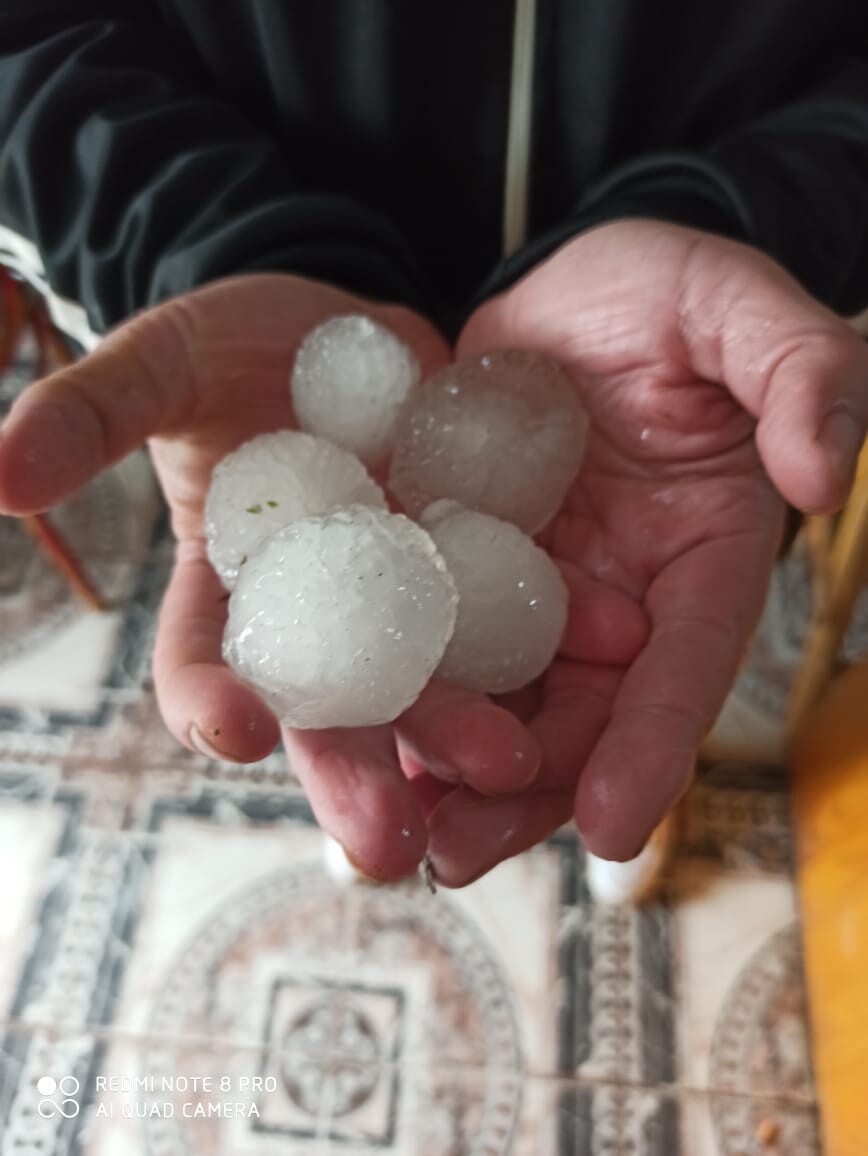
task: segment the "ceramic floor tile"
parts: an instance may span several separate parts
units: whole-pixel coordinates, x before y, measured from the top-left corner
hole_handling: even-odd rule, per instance
[[[604,1084],[573,1087],[561,1086],[551,1090],[551,1109],[542,1113],[543,1118],[550,1117],[554,1124],[557,1156],[712,1156],[682,1145],[682,1103],[669,1092]],[[528,1156],[535,1150],[528,1144],[526,1151]]]
[[[717,766],[702,776],[683,808],[680,835],[664,900],[637,909],[596,907],[581,898],[565,914],[561,943],[566,976],[561,1023],[561,1073],[591,1079],[659,1086],[759,1088],[811,1097],[810,1050],[799,952],[795,887],[791,875],[791,831],[785,782],[778,773],[759,768]]]
[[[357,1065],[346,1070],[334,1069],[326,1076],[324,1103],[329,1156],[361,1156],[373,1150],[391,1156],[520,1156],[554,1156],[552,1121],[542,1114],[549,1104],[546,1090],[523,1084],[515,1075],[501,1070],[475,1071],[407,1066],[398,1068]],[[359,1107],[350,1108],[348,1090],[355,1092]]]
[[[379,1055],[393,1064],[500,1073],[509,1078],[558,1072],[599,1083],[773,1092],[809,1102],[811,1085],[792,884],[774,855],[748,871],[741,856],[730,861],[697,820],[673,871],[670,900],[638,910],[598,908],[589,903],[575,838],[563,832],[464,891],[431,895],[417,883],[383,890],[336,883],[323,868],[322,841],[302,794],[283,784],[213,781],[207,774],[131,772],[135,793],[127,798],[121,773],[5,765],[0,813],[0,843],[12,858],[6,875],[19,879],[0,906],[5,952],[0,981],[17,1021],[83,1031],[91,1027],[278,1049],[286,1037],[330,1032],[332,1046],[375,1033]],[[739,801],[747,783],[708,783],[762,826],[769,817],[764,807]],[[706,800],[698,810],[733,839],[732,809]],[[735,829],[751,843],[750,824]]]
[[[590,1079],[661,1085],[672,1083],[678,1076],[674,962],[672,958],[672,912],[664,902],[638,908],[580,905],[566,913],[562,931],[563,986],[560,1031],[560,1073]]]
[[[73,833],[53,869],[78,880],[91,849],[107,839],[115,857],[105,865],[101,933],[120,955],[110,995],[122,994],[111,1021],[124,1030],[209,1034],[247,1043],[270,1045],[270,1000],[283,1015],[299,1012],[320,993],[340,995],[351,981],[383,1016],[402,1010],[402,1057],[431,1051],[439,1062],[488,1063],[494,1055],[533,1071],[554,1071],[559,1047],[559,1009],[550,992],[566,982],[560,945],[562,906],[576,880],[575,839],[558,837],[534,853],[508,863],[466,891],[431,895],[418,884],[382,890],[336,883],[323,866],[323,840],[302,794],[289,783],[225,781],[203,773],[65,767],[30,768],[31,791],[57,795],[57,806],[69,807]],[[27,1015],[37,1017],[43,1004],[30,993]],[[124,907],[124,931],[114,927],[118,906]],[[90,967],[98,965],[98,944],[93,944]]]
[[[361,1156],[375,1151],[387,1156],[556,1156],[574,1150],[558,1146],[557,1120],[549,1087],[522,1083],[508,1073],[445,1070],[397,1066],[377,1061],[337,1060],[316,1049],[314,1039],[301,1023],[279,1053],[198,1044],[191,1041],[135,1039],[81,1034],[66,1038],[39,1031],[9,1037],[8,1077],[0,1104],[0,1149],[4,1152],[79,1152],[86,1156],[295,1156]]]
[[[142,872],[143,848],[127,837],[77,827],[73,819],[63,831],[42,876],[38,898],[18,914],[28,924],[4,961],[7,996],[4,1012],[11,1022],[37,1028],[51,1027],[68,1034],[111,1022],[130,947],[133,919]]]
[[[115,869],[114,902],[126,905],[128,934],[111,1022],[124,1030],[212,1036],[258,1046],[273,1046],[279,1026],[321,1002],[330,1007],[355,993],[382,1022],[400,1023],[401,1047],[395,1062],[425,1057],[433,1064],[498,1065],[533,1074],[551,1073],[651,1085],[733,1086],[740,1072],[751,1086],[811,1092],[792,885],[784,874],[730,868],[725,861],[688,854],[677,862],[669,901],[635,910],[593,907],[582,885],[581,857],[571,836],[560,834],[532,853],[507,863],[465,891],[430,895],[417,884],[383,890],[338,884],[323,867],[323,841],[302,795],[290,786],[214,781],[205,774],[143,772],[131,776],[136,792],[126,799],[121,776],[100,772],[82,775],[59,772],[64,793],[77,799],[76,821],[89,840],[110,833],[122,812],[129,836]]]
[[[780,768],[730,763],[715,763],[704,766],[680,809],[676,856],[679,863],[696,860],[722,871],[754,870],[778,876],[791,876],[794,868],[792,823],[787,778]]]
[[[125,1030],[219,1037],[257,1045],[267,1038],[269,1010],[275,988],[282,982],[316,988],[318,974],[327,974],[342,958],[341,924],[344,908],[342,896],[323,868],[322,838],[302,797],[253,794],[232,798],[222,791],[206,788],[196,797],[154,799],[152,809],[152,842],[145,861],[135,915],[134,951],[129,959],[115,1025]]]
[[[746,1093],[777,1093],[804,1099],[813,1097],[808,1021],[801,960],[790,809],[786,779],[774,768],[720,764],[706,769],[682,808],[680,837],[669,886],[670,946],[677,1025],[678,1079],[689,1087],[734,1089]]]
[[[96,761],[62,759],[33,762],[0,758],[0,810],[15,805],[33,810],[48,806],[65,815],[71,823],[73,819],[77,829],[92,828],[110,832],[119,832],[130,828],[130,815],[139,777],[125,768],[122,759],[114,764]]]
[[[810,1054],[794,888],[789,880],[757,874],[726,875],[695,867],[682,871],[674,881],[672,895],[672,949],[678,961],[678,1034],[682,1079],[692,1087],[734,1088],[744,1091],[780,1091],[811,1097]]]
[[[627,1088],[604,1084],[576,1084],[550,1079],[517,1078],[501,1071],[424,1071],[402,1070],[402,1093],[415,1107],[415,1116],[404,1143],[393,1150],[407,1156],[470,1156],[479,1152],[491,1156],[705,1156],[681,1145],[681,1104],[666,1090]]]
[[[317,1140],[328,1124],[321,1116],[298,1112],[288,1128],[278,1127],[294,1104],[286,1084],[269,1075],[266,1058],[255,1050],[173,1045],[164,1041],[131,1041],[85,1033],[66,1037],[39,1030],[9,1036],[16,1060],[0,1104],[0,1151],[26,1155],[75,1152],[86,1156],[149,1156],[156,1152],[181,1156],[302,1156],[322,1150]]]
[[[430,895],[422,886],[393,890],[355,888],[347,902],[346,949],[352,968],[367,974],[370,984],[395,985],[404,991],[406,1033],[402,1050],[408,1058],[424,1057],[433,1065],[494,1065],[511,1070],[555,1071],[559,1030],[556,994],[559,981],[560,898],[562,869],[560,849],[542,846],[533,853],[504,863],[484,878],[464,890]]]
[[[33,760],[82,755],[109,759],[123,752],[127,735],[125,723],[135,715],[148,678],[154,618],[168,573],[167,559],[151,557],[151,545],[163,518],[149,461],[139,452],[99,478],[49,515],[110,608],[102,615],[86,610],[18,521],[0,517],[0,753]]]
[[[86,611],[76,604],[70,607],[70,620],[60,622],[16,656],[0,654],[0,755],[29,759],[92,757],[108,761],[124,757],[128,748],[134,750],[150,709],[147,700],[154,618],[167,573],[154,566],[135,567],[127,563],[106,563],[124,576],[125,592],[117,610],[102,615]],[[5,623],[0,604],[0,631]]]
[[[522,1103],[510,1156],[542,1156],[552,1152],[560,1156],[820,1156],[818,1115],[814,1106],[773,1097],[748,1098],[606,1084],[543,1084],[527,1081],[521,1085]]]
[[[18,987],[22,975],[31,962],[31,954],[47,890],[50,886],[57,863],[57,852],[68,825],[68,814],[63,806],[53,806],[42,795],[46,785],[33,783],[25,772],[17,773],[6,767],[0,774],[0,878],[3,882],[0,904],[0,1023],[14,1013]]]
[[[125,810],[121,776],[102,773],[71,776],[64,767],[23,765],[1,762],[0,767],[0,929],[0,1019],[78,1027],[110,1019],[116,982],[124,963],[129,908],[134,902],[135,866],[142,856],[135,841],[117,833]]]
[[[555,1023],[548,992],[554,980],[552,878],[539,855],[503,867],[484,885],[455,896],[429,895],[419,882],[382,890],[333,881],[323,866],[323,841],[301,797],[266,793],[233,798],[216,791],[195,804],[209,815],[176,811],[174,801],[159,818],[159,836],[117,1023],[129,1029],[190,1034],[203,1032],[271,1047],[284,1025],[317,1009],[340,1024],[343,1002],[356,1001],[397,1040],[394,1061],[430,1054],[433,1062],[501,1063],[510,1065],[551,1063]],[[539,908],[536,929],[524,906],[523,936],[517,936],[502,897],[518,889]]]
[[[710,1095],[706,1097],[691,1097],[684,1102],[681,1114],[681,1153],[685,1156],[821,1156],[822,1150],[818,1112],[813,1105],[794,1104],[785,1100],[737,1098]]]
[[[324,867],[323,840],[303,796],[291,788],[213,782],[202,776],[180,785],[162,774],[133,776],[138,793],[126,804],[119,777],[100,791],[100,774],[72,775],[63,770],[55,805],[71,808],[66,839],[43,876],[65,880],[55,911],[44,898],[39,950],[18,1003],[20,1018],[41,1023],[56,1012],[53,989],[74,965],[92,1002],[76,1005],[77,1025],[108,1024],[125,1031],[223,1038],[248,1045],[274,1047],[281,1026],[320,1007],[338,1009],[347,998],[361,1001],[370,1017],[400,1043],[391,1059],[499,1066],[543,1072],[556,1070],[561,1029],[556,991],[569,983],[560,944],[565,879],[575,876],[575,842],[560,837],[531,854],[510,862],[464,892],[429,894],[419,881],[384,890],[336,882]],[[123,808],[137,812],[137,826],[122,832],[105,821]],[[118,788],[117,806],[112,805],[110,786]]]

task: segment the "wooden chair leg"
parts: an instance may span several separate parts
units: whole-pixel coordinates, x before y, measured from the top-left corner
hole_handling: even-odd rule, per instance
[[[824,691],[835,670],[841,644],[856,602],[868,578],[868,451],[863,451],[857,482],[842,514],[830,548],[827,552],[828,561],[825,567],[821,561],[816,570],[814,612],[806,641],[802,664],[794,684],[789,707],[788,727],[790,736],[797,730],[802,720]],[[823,554],[822,538],[829,533],[826,525],[815,528],[812,553]]]

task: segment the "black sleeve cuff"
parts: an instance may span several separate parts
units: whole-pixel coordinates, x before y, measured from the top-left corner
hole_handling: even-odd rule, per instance
[[[644,218],[661,220],[741,240],[749,240],[748,217],[737,191],[727,180],[725,173],[701,157],[690,155],[658,154],[623,167],[592,188],[569,218],[557,227],[536,238],[499,264],[477,293],[468,312],[485,300],[508,288],[565,243],[594,227],[620,219]]]

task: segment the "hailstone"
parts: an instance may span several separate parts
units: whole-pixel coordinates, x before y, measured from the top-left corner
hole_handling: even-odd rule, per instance
[[[515,690],[533,681],[548,668],[561,641],[567,621],[568,595],[565,583],[550,557],[517,527],[492,516],[467,509],[451,501],[439,501],[427,509],[421,519],[453,577],[460,598],[456,625],[437,674],[472,690],[497,694]]]
[[[386,509],[384,494],[354,456],[324,440],[289,429],[257,436],[223,459],[214,470],[205,508],[205,527],[210,561],[228,589],[234,586],[240,569],[263,539],[298,518],[324,513],[337,506],[360,504]]]
[[[398,422],[408,398],[420,380],[420,368],[411,350],[389,330],[367,317],[350,315],[332,318],[312,331],[299,348],[291,379],[291,391],[296,417],[303,430],[325,437],[351,451],[372,468],[384,464],[393,448]]]
[[[527,533],[536,534],[555,515],[579,470],[583,456],[588,420],[568,379],[556,361],[534,353],[516,350],[492,353],[481,358],[452,365],[427,381],[415,394],[401,421],[388,484],[409,515],[416,517],[434,500],[448,498],[516,524]]]
[[[366,726],[391,722],[416,700],[440,662],[455,625],[457,598],[454,582],[428,534],[406,518],[366,506],[355,506],[294,522],[264,541],[242,570],[229,602],[229,615],[224,641],[224,656],[229,665],[264,697],[284,724],[305,729]]]

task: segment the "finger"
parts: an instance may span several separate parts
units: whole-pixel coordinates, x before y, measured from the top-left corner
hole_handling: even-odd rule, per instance
[[[458,788],[454,785],[434,776],[399,742],[398,746],[399,760],[403,771],[413,791],[415,797],[426,819],[443,798]]]
[[[395,724],[401,743],[433,775],[449,783],[463,783],[485,794],[510,793],[527,786],[535,777],[540,765],[540,753],[535,738],[515,716],[483,695],[443,682],[435,681],[429,685],[417,701]]]
[[[521,853],[545,838],[570,818],[573,802],[572,790],[553,792],[530,791],[510,798],[492,799],[462,788],[447,796],[429,816],[429,854],[436,881],[449,888],[463,887],[483,875],[504,860]]]
[[[413,348],[426,375],[449,361],[449,347],[433,327],[405,307],[373,306],[333,289],[282,276],[260,276],[213,284],[197,292],[195,305],[181,297],[143,314],[108,336],[93,354],[27,389],[14,405],[0,433],[0,512],[22,515],[47,509],[152,436],[190,427],[199,403],[198,380],[208,380],[209,359],[215,357],[225,373],[227,356],[237,357],[258,380],[280,381],[288,372],[296,330],[303,333],[333,313],[356,309],[381,319]],[[244,318],[243,345],[232,344],[239,316]],[[294,329],[286,330],[287,308],[294,305]]]
[[[682,794],[690,781],[699,744],[712,723],[735,676],[743,647],[758,617],[774,554],[774,535],[755,535],[706,543],[670,565],[649,589],[646,601],[654,625],[649,643],[623,678],[607,726],[583,769],[576,796],[576,821],[590,851],[603,859],[628,860],[638,854],[653,829]]]
[[[807,344],[781,364],[772,378],[756,433],[758,448],[768,471],[780,492],[797,508],[809,513],[829,513],[841,507],[851,487],[868,420],[868,360],[864,344],[860,341],[853,350],[850,340],[839,349],[825,348],[823,343]]]
[[[542,756],[542,767],[532,788],[510,799],[488,799],[468,789],[457,790],[440,803],[429,817],[430,851],[437,876],[447,886],[462,886],[481,876],[501,861],[534,845],[567,819],[572,813],[576,781],[588,756],[608,722],[612,704],[623,670],[615,668],[598,668],[558,662],[545,680],[542,704],[529,726],[538,741]]]
[[[400,766],[391,727],[313,731],[284,730],[284,742],[290,765],[304,786],[312,808],[322,828],[342,845],[352,864],[368,877],[382,882],[400,879],[414,872],[426,853],[428,838],[423,812]]]
[[[705,380],[722,381],[758,421],[757,444],[770,477],[788,502],[809,513],[835,510],[843,501],[851,483],[868,422],[868,347],[846,324],[812,298],[775,263],[740,245],[715,246],[715,260],[710,260],[707,242],[696,245],[683,273],[680,319],[681,330],[693,367]]]
[[[598,666],[558,662],[547,679],[542,704],[530,726],[540,745],[544,762],[534,787],[539,790],[554,791],[569,788],[573,791],[589,756],[609,723],[613,704],[624,676],[624,668],[619,666]]]
[[[106,467],[122,458],[151,436],[175,426],[191,408],[193,388],[183,311],[172,302],[138,318],[106,339],[90,356],[29,387],[14,404],[0,432],[0,512],[21,515],[42,511],[66,497]]]
[[[245,764],[266,757],[276,746],[281,735],[275,718],[253,691],[238,680],[222,660],[222,639],[226,618],[225,592],[206,558],[203,544],[198,541],[179,543],[174,571],[161,608],[153,663],[157,697],[166,726],[181,743],[207,756]]]
[[[636,601],[621,591],[586,577],[575,566],[559,561],[559,566],[569,589],[569,613],[566,629],[559,648],[560,655],[578,662],[607,665],[630,663],[646,643],[650,632],[650,624],[646,613]]]
[[[493,700],[524,723],[528,723],[538,712],[542,696],[542,679],[538,679],[531,684],[519,690],[493,696]]]
[[[490,298],[477,308],[470,316],[460,334],[456,346],[456,359],[460,360],[472,358],[495,349],[504,348],[505,335],[508,343],[510,334],[521,334],[520,318],[516,316],[514,304],[516,300],[515,293],[507,292]],[[524,338],[520,335],[516,344],[525,346]]]

